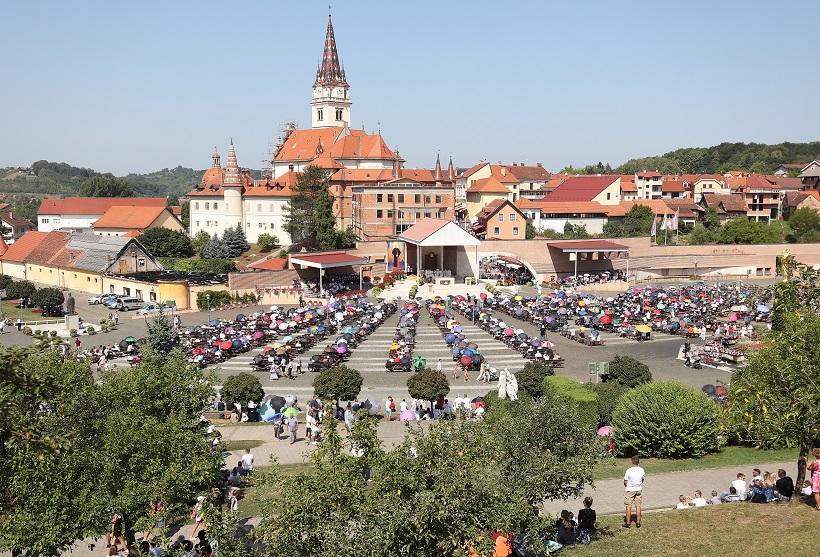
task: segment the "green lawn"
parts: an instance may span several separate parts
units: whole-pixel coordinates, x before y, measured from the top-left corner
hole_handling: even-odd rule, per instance
[[[11,318],[15,322],[21,315],[18,300],[3,300],[1,305],[3,317]],[[32,308],[24,308],[23,310],[22,317],[24,321],[32,321],[49,319],[42,316],[41,310],[35,313]]]
[[[679,460],[647,458],[641,460],[641,466],[655,474],[726,467],[749,467],[765,462],[789,461],[798,462],[798,449],[790,449],[766,451],[754,448],[731,446],[724,448],[721,452],[705,456],[699,459],[683,459]],[[617,458],[599,465],[594,472],[594,480],[600,480],[622,478],[625,469],[631,466],[630,459],[626,458]]]
[[[229,440],[223,441],[219,444],[219,449],[223,451],[241,451],[247,448],[252,449],[261,446],[264,442],[260,440],[248,440],[244,441],[240,440]]]
[[[565,548],[561,553],[590,557],[619,555],[623,557],[669,555],[737,557],[769,557],[773,555],[805,555],[810,553],[820,514],[808,505],[791,506],[777,503],[762,504],[736,503],[682,510],[645,513],[640,531],[633,526],[629,531],[621,528],[623,517],[619,515],[599,517],[600,533],[590,545]]]

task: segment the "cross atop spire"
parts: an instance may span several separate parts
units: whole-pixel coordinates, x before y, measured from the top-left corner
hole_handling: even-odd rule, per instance
[[[325,85],[340,85],[347,86],[345,75],[339,60],[333,28],[331,15],[329,14],[327,30],[322,61],[318,69],[316,84]]]

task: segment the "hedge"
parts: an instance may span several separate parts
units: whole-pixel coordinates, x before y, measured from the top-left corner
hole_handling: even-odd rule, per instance
[[[216,274],[228,274],[234,267],[234,261],[227,259],[195,259],[173,258],[159,258],[160,262],[166,270],[186,272],[192,272]]]
[[[577,407],[578,411],[579,417],[584,423],[597,427],[598,423],[598,398],[596,393],[585,387],[585,385],[563,376],[549,376],[544,379],[543,386],[543,396],[547,399],[557,397],[568,401]]]

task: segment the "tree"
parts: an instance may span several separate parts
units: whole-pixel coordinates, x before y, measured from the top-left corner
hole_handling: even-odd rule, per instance
[[[530,361],[525,364],[523,369],[515,374],[519,387],[525,390],[533,399],[538,398],[543,395],[543,382],[545,377],[554,375],[554,369],[540,362],[534,361]]]
[[[208,232],[204,230],[199,230],[193,237],[191,241],[192,246],[196,253],[200,253],[203,248],[207,245],[211,238]]]
[[[188,507],[191,494],[209,488],[218,478],[222,455],[210,452],[206,429],[199,425],[199,417],[213,391],[202,372],[189,367],[180,353],[154,355],[147,352],[140,366],[104,374],[95,382],[86,363],[64,361],[57,351],[28,356],[17,371],[20,376],[33,378],[40,387],[15,401],[19,408],[10,415],[7,430],[45,432],[60,440],[56,450],[37,456],[32,447],[38,443],[38,436],[30,442],[0,443],[0,489],[9,496],[0,509],[0,551],[24,549],[26,555],[56,555],[84,537],[101,537],[110,527],[110,506],[127,516],[127,522],[138,530],[149,524],[149,502],[161,497],[169,515]]]
[[[788,223],[793,233],[792,236],[796,241],[801,242],[803,238],[811,233],[820,230],[820,215],[814,208],[804,207],[795,211],[789,218]]]
[[[110,174],[105,174],[92,177],[84,181],[81,185],[77,193],[78,197],[132,197],[136,194],[125,179],[115,177]]]
[[[728,388],[728,414],[730,423],[740,439],[752,441],[765,448],[798,447],[799,453],[796,486],[801,486],[806,476],[806,460],[809,450],[820,435],[820,336],[820,318],[816,310],[820,295],[820,273],[808,266],[796,263],[792,255],[784,257],[783,274],[785,280],[775,286],[772,331],[767,335],[762,350],[750,356],[747,366],[736,371]],[[793,497],[791,503],[800,505],[800,497]]]
[[[327,172],[317,166],[311,165],[298,177],[294,192],[284,210],[284,229],[290,235],[292,244],[296,246],[316,247],[316,208],[317,198],[322,187],[328,178]]]
[[[536,238],[538,234],[538,232],[533,223],[531,219],[527,219],[526,223],[526,227],[525,238],[529,240]]]
[[[624,216],[622,223],[623,234],[626,236],[648,236],[651,230],[653,220],[655,216],[650,207],[635,203]]]
[[[201,250],[200,254],[203,259],[225,259],[229,257],[229,252],[224,242],[220,239],[218,234],[216,232],[209,240],[207,244]]]
[[[703,224],[698,223],[694,227],[691,233],[687,238],[687,243],[690,245],[701,245],[713,242],[714,240],[714,233],[708,228],[706,228]]]
[[[12,277],[9,276],[4,274],[0,274],[0,290],[3,290],[7,288],[9,284],[11,284],[13,281]]]
[[[719,406],[704,394],[676,381],[660,381],[645,384],[629,391],[622,396],[614,412],[612,423],[619,455],[630,456],[636,454],[659,458],[698,458],[719,449]]]
[[[63,304],[65,299],[63,293],[59,289],[51,287],[47,287],[36,290],[32,293],[30,299],[30,303],[43,309],[43,316],[51,316],[56,314],[55,309]]]
[[[629,356],[623,356],[617,355],[609,362],[609,374],[604,377],[604,381],[610,381],[615,382],[627,387],[633,388],[652,381],[652,375],[647,365]]]
[[[190,238],[183,231],[176,231],[163,227],[155,227],[147,230],[140,235],[139,241],[154,257],[162,257],[185,258],[190,257],[195,252]]]
[[[316,199],[315,212],[315,230],[316,240],[321,250],[331,250],[337,248],[337,240],[336,221],[333,211],[333,197],[329,194],[328,185],[328,181],[326,178],[322,183]]]
[[[260,381],[255,375],[247,372],[243,372],[228,377],[225,381],[220,392],[222,400],[234,402],[240,402],[244,407],[251,399],[258,404],[264,398],[265,394]]]
[[[34,284],[30,281],[24,280],[22,281],[15,281],[10,283],[6,288],[6,296],[11,299],[26,298],[30,298],[36,288]]]
[[[171,320],[160,305],[160,311],[151,318],[146,321],[147,333],[146,342],[146,348],[154,354],[169,354],[179,343],[179,338]]]
[[[355,399],[360,393],[363,382],[363,378],[360,372],[345,365],[340,365],[335,367],[322,370],[313,382],[314,393],[321,399],[341,401],[350,401]]]
[[[618,237],[622,237],[624,234],[623,228],[621,224],[617,222],[613,221],[609,221],[604,224],[602,231],[604,237],[613,238]]]
[[[751,220],[746,218],[738,218],[725,223],[717,233],[716,238],[717,243],[722,244],[762,244],[779,243],[784,239],[778,235],[778,230],[770,226],[764,222]]]
[[[227,251],[227,257],[233,258],[238,257],[250,248],[240,222],[235,228],[234,228],[230,228],[226,229],[222,239],[222,241]]]
[[[190,228],[190,201],[186,200],[186,201],[182,202],[180,212],[180,219],[187,230]]]
[[[448,394],[450,390],[449,383],[446,376],[442,373],[425,367],[408,378],[407,383],[408,391],[412,397],[420,400],[433,401]]]
[[[698,222],[708,230],[715,233],[721,226],[721,221],[715,207],[710,207],[697,218]]]
[[[257,238],[257,244],[261,251],[265,252],[270,251],[274,249],[280,245],[278,237],[266,233],[262,233]]]

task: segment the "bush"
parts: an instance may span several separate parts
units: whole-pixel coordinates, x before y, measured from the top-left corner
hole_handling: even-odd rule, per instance
[[[27,326],[26,325],[23,329],[24,334],[28,336],[31,336],[33,333],[31,327]]]
[[[554,375],[554,369],[540,362],[530,361],[525,364],[524,368],[515,374],[520,388],[524,390],[533,398],[538,398],[542,396],[543,392],[543,384],[545,377]]]
[[[595,384],[591,383],[586,384],[586,388],[597,394],[598,408],[598,426],[609,425],[612,423],[612,416],[615,409],[623,394],[630,389],[616,382],[607,382],[605,383],[599,383]]]
[[[382,292],[382,288],[381,288],[377,286],[372,288],[372,296],[374,297],[378,297],[380,296]]]
[[[623,356],[617,355],[610,361],[609,368],[609,374],[603,377],[603,381],[608,381],[615,382],[627,387],[633,388],[652,381],[652,376],[648,366],[629,356]]]
[[[514,405],[525,404],[531,404],[533,401],[532,397],[524,389],[519,389],[518,396],[518,400],[514,401],[507,398],[499,401],[497,388],[484,395],[485,411],[504,412]]]
[[[408,378],[407,383],[407,388],[410,395],[414,398],[421,400],[433,401],[448,394],[450,390],[449,382],[445,374],[425,367],[419,370]]]
[[[230,272],[234,266],[233,260],[227,259],[192,259],[170,258],[163,257],[158,259],[165,269],[174,271],[204,273],[215,274],[225,274]]]
[[[88,325],[86,329],[86,333],[90,335],[94,335],[96,331],[94,327],[92,325]]]
[[[359,395],[363,382],[363,378],[361,374],[358,370],[350,368],[344,365],[322,370],[313,382],[314,393],[322,400],[352,401]]]
[[[57,337],[58,334],[56,330],[52,330],[48,332],[49,336],[49,337],[53,338]]]
[[[70,335],[71,337],[75,337],[78,336],[78,329],[76,328],[71,328],[70,331]]]
[[[661,458],[697,458],[719,449],[719,407],[704,394],[676,381],[659,381],[640,386],[624,394],[613,413],[613,423],[616,447],[620,455],[638,455]]]
[[[196,302],[197,306],[200,311],[204,311],[209,309],[216,309],[229,304],[233,303],[233,297],[229,291],[225,290],[205,290],[197,293]]]
[[[225,381],[219,394],[224,401],[239,402],[244,406],[251,400],[258,403],[264,398],[265,394],[260,381],[257,377],[250,373],[244,372],[228,377]]]
[[[417,294],[418,288],[415,284],[410,289],[408,295],[410,299],[414,299],[415,298]]]
[[[577,408],[579,419],[585,423],[597,427],[598,421],[598,408],[597,395],[583,384],[563,376],[547,376],[543,382],[543,395],[545,399],[557,398]]]

